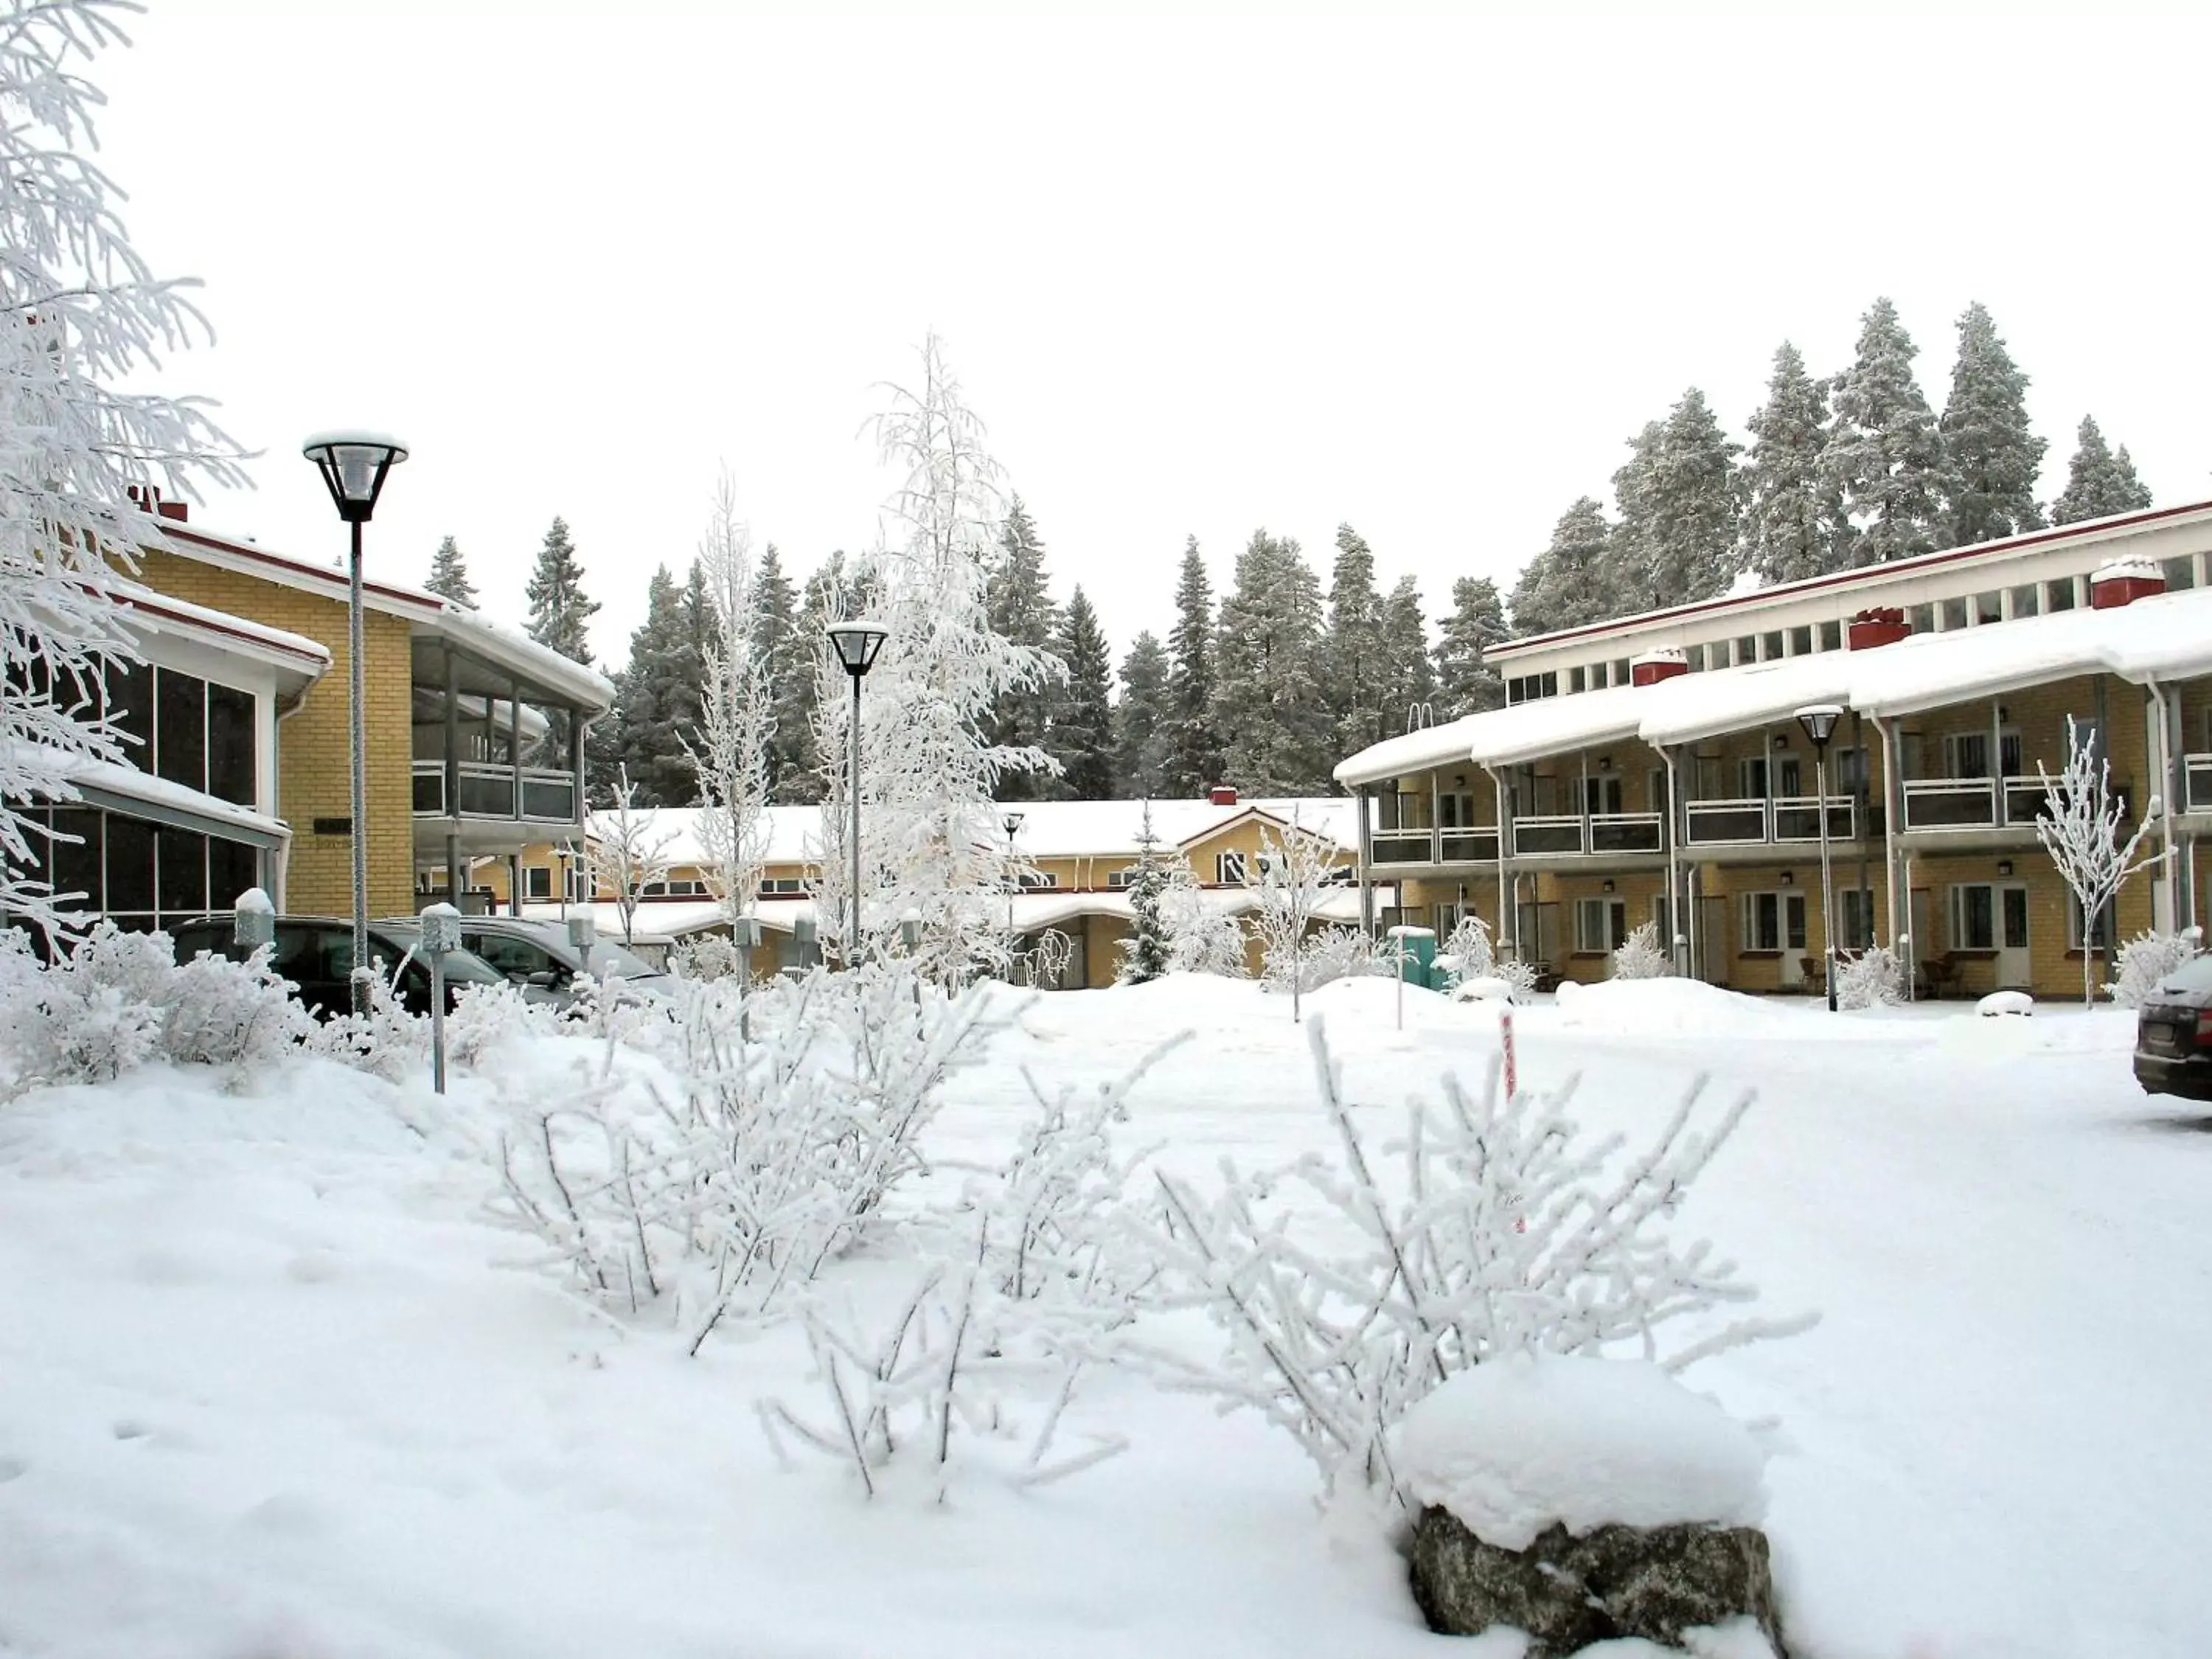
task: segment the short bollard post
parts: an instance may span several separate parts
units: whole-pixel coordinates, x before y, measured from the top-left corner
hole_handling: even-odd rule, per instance
[[[445,957],[459,947],[460,914],[453,906],[441,902],[426,906],[420,915],[422,949],[428,962],[431,977],[432,1045],[434,1091],[441,1096],[447,1090],[445,1024],[446,1001]]]
[[[239,895],[234,903],[234,944],[248,956],[255,950],[273,943],[275,917],[273,902],[264,890],[255,886]]]

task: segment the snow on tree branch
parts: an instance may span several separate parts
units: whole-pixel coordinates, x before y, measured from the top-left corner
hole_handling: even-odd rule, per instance
[[[2081,910],[2083,941],[2083,990],[2085,1005],[2094,1001],[2093,944],[2100,919],[2133,873],[2158,860],[2155,854],[2138,856],[2138,848],[2160,813],[2159,797],[2150,796],[2141,820],[2130,834],[2125,824],[2125,803],[2112,788],[2110,762],[2101,753],[2095,730],[2068,718],[2068,757],[2063,769],[2055,778],[2039,762],[2038,773],[2045,789],[2045,807],[2035,821],[2038,836]]]
[[[734,922],[750,913],[758,891],[767,845],[769,754],[775,727],[775,689],[768,681],[766,659],[757,649],[759,604],[749,529],[738,515],[734,483],[726,472],[718,483],[708,532],[701,544],[697,568],[715,622],[706,647],[697,744],[686,734],[681,739],[698,781],[702,809],[696,818],[699,837],[708,860],[708,881],[726,920]]]
[[[634,942],[634,921],[645,886],[665,878],[670,866],[667,852],[674,839],[674,831],[656,828],[653,813],[635,807],[635,788],[624,765],[618,767],[611,809],[594,816],[586,849],[587,866],[596,889],[611,890],[623,922],[624,945]]]

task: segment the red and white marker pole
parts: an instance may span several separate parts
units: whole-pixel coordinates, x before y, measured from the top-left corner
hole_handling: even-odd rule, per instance
[[[1506,1100],[1510,1102],[1517,1091],[1517,1069],[1512,1016],[1510,1008],[1501,1012],[1500,1029],[1504,1085]]]

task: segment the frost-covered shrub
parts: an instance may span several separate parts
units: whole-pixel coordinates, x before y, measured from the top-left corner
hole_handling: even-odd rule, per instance
[[[12,960],[0,980],[6,994],[0,1001],[0,1042],[15,1064],[10,1090],[16,1092],[41,1085],[106,1082],[149,1062],[159,1052],[167,986],[176,969],[169,943],[164,935],[124,932],[102,921],[51,965],[39,965],[21,931],[9,929],[3,945]]]
[[[604,1306],[635,1314],[657,1305],[690,1333],[695,1348],[723,1319],[767,1313],[854,1243],[890,1194],[926,1167],[917,1139],[939,1109],[946,1077],[975,1060],[1000,1020],[986,1018],[989,994],[981,983],[953,997],[919,980],[911,963],[877,963],[856,970],[775,980],[744,991],[732,979],[689,986],[670,1016],[658,1059],[672,1082],[655,1085],[610,1042],[579,1066],[572,1086],[548,1090],[544,1079],[501,1079],[497,1213],[541,1240],[568,1282]]]
[[[746,970],[744,956],[728,936],[710,933],[693,936],[678,942],[669,951],[669,968],[677,976],[698,983],[726,978]]]
[[[1307,940],[1300,962],[1300,989],[1310,992],[1337,979],[1389,975],[1396,972],[1395,954],[1384,950],[1356,928],[1333,926],[1321,929]]]
[[[1711,1353],[1803,1328],[1811,1319],[1713,1321],[1715,1310],[1757,1294],[1705,1241],[1681,1244],[1668,1230],[1686,1192],[1738,1125],[1751,1100],[1741,1096],[1707,1127],[1692,1128],[1705,1080],[1693,1084],[1648,1145],[1627,1153],[1624,1137],[1585,1138],[1565,1111],[1571,1092],[1501,1094],[1495,1071],[1479,1096],[1444,1076],[1443,1108],[1413,1101],[1404,1132],[1389,1139],[1354,1117],[1318,1018],[1310,1035],[1320,1094],[1340,1152],[1249,1176],[1225,1164],[1219,1197],[1209,1200],[1182,1179],[1157,1171],[1164,1205],[1153,1242],[1173,1304],[1201,1309],[1228,1336],[1227,1352],[1211,1363],[1176,1348],[1150,1351],[1150,1360],[1182,1382],[1260,1412],[1297,1437],[1331,1488],[1403,1493],[1391,1460],[1391,1431],[1445,1376],[1504,1355],[1637,1352],[1676,1372]],[[1680,1321],[1703,1333],[1685,1343],[1667,1341]],[[1398,1166],[1387,1182],[1376,1157],[1387,1146]],[[1363,1242],[1349,1250],[1335,1242],[1348,1225]]]
[[[1837,1005],[1840,1009],[1856,1010],[1895,1006],[1905,1000],[1905,966],[1893,951],[1887,945],[1875,945],[1839,960],[1836,975]]]
[[[2148,931],[2123,943],[2118,954],[2116,977],[2106,983],[2106,991],[2120,1007],[2139,1009],[2161,981],[2198,954],[2201,949],[2202,931],[2192,926],[2175,934]]]
[[[331,1018],[315,1028],[307,1043],[311,1051],[395,1083],[426,1073],[430,1064],[431,1020],[411,1013],[396,999],[392,984],[379,975],[370,977],[370,1007],[365,1015],[347,1014]]]
[[[1462,916],[1439,952],[1438,962],[1448,962],[1447,988],[1452,990],[1474,981],[1498,981],[1506,985],[1510,1002],[1526,1005],[1536,995],[1536,970],[1531,964],[1516,958],[1500,957],[1496,952],[1488,925],[1471,912]]]
[[[1160,918],[1168,935],[1171,970],[1241,978],[1249,976],[1243,932],[1235,917],[1211,902],[1186,866],[1179,863],[1173,867],[1159,899]]]
[[[280,1060],[308,1040],[315,1030],[313,1018],[293,994],[293,987],[270,967],[270,946],[262,945],[244,963],[207,953],[170,970],[160,1047],[164,1058],[179,1064],[205,1064],[252,1069]]]
[[[1612,952],[1611,977],[1616,980],[1644,980],[1670,975],[1674,968],[1667,951],[1661,945],[1656,924],[1647,921],[1629,933],[1625,941]]]
[[[492,1049],[511,1037],[550,1036],[557,1027],[550,1005],[531,1000],[520,987],[504,981],[497,984],[468,984],[458,989],[454,1007],[445,1020],[448,1060],[456,1066],[472,1068],[479,1065]]]

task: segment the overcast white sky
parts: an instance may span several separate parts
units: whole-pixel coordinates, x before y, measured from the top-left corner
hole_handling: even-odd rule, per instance
[[[216,396],[235,435],[263,450],[257,489],[196,516],[293,552],[337,554],[343,533],[297,443],[312,428],[367,423],[414,446],[371,530],[371,568],[418,580],[441,535],[456,534],[491,611],[511,619],[546,524],[567,517],[603,609],[593,647],[618,664],[654,564],[687,562],[725,461],[754,526],[797,569],[873,538],[884,483],[860,428],[934,326],[1046,538],[1057,592],[1083,584],[1121,652],[1140,627],[1166,630],[1176,559],[1195,532],[1219,583],[1255,526],[1298,537],[1322,571],[1340,520],[1368,536],[1385,580],[1414,570],[1435,613],[1458,574],[1513,575],[1577,494],[1605,495],[1628,434],[1698,384],[1740,435],[1784,337],[1821,373],[1843,366],[1866,304],[1889,293],[1922,348],[1921,383],[1941,407],[1959,311],[1982,299],[2027,372],[2053,495],[2084,411],[2129,447],[2161,503],[2212,496],[2203,76],[2212,27],[2191,15],[1709,16],[870,15],[160,0],[96,74],[112,96],[104,160],[128,191],[133,234],[161,271],[203,276],[219,342],[178,361],[167,384]]]

